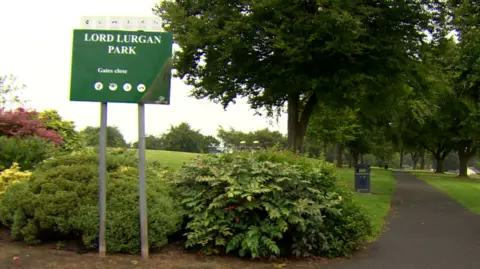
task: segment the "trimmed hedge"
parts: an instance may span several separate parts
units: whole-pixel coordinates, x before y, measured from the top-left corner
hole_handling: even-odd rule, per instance
[[[37,243],[46,237],[55,237],[60,238],[74,235],[81,238],[86,247],[90,249],[97,248],[98,234],[98,159],[94,152],[83,152],[63,156],[47,161],[34,172],[30,180],[11,185],[5,193],[0,204],[0,221],[11,229],[13,238],[31,243]],[[140,250],[138,200],[138,182],[137,159],[134,152],[125,152],[109,153],[107,164],[108,175],[107,184],[106,239],[108,252],[138,253]],[[172,189],[164,179],[169,173],[163,170],[154,170],[150,166],[147,170],[147,194],[150,247],[159,247],[167,243],[167,236],[176,232],[180,227],[183,213],[172,197]]]

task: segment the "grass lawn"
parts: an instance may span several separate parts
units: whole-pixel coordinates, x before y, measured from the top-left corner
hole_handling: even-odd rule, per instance
[[[370,240],[375,240],[380,234],[385,221],[385,217],[388,215],[390,208],[390,204],[393,193],[395,191],[396,183],[392,171],[388,170],[378,169],[371,169],[371,194],[366,194],[356,193],[356,195],[363,206],[371,215],[374,227],[374,234]],[[346,168],[337,169],[341,183],[345,184],[353,189],[354,189],[354,170]]]
[[[194,158],[200,154],[195,153],[177,152],[172,151],[154,150],[147,150],[146,153],[146,159],[149,160],[154,160],[165,166],[167,166],[176,169],[180,169],[183,164],[183,163],[188,161]]]
[[[427,182],[457,201],[464,206],[469,210],[477,214],[480,214],[480,178],[478,175],[472,176],[469,178],[458,178],[456,174],[436,174],[431,172],[423,171],[412,171],[417,177]]]

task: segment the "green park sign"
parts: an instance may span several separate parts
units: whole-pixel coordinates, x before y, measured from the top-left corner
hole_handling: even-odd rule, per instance
[[[78,29],[73,31],[73,43],[70,88],[70,101],[110,102],[153,104],[170,104],[170,86],[172,59],[172,50],[173,38],[171,33],[162,32],[132,31],[114,30]]]

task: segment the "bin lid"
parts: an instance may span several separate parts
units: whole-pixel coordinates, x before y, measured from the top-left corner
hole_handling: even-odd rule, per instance
[[[370,171],[370,166],[371,168],[370,164],[359,164],[355,165],[355,173],[362,173],[362,172],[359,172],[359,170],[363,169],[367,171],[363,172],[363,173],[369,173]]]

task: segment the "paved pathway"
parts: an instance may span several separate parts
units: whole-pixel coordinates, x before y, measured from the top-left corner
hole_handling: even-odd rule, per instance
[[[393,214],[389,219],[388,230],[367,250],[361,251],[351,259],[340,263],[333,263],[319,268],[344,269],[480,269],[480,216],[471,213],[459,204],[427,183],[416,178],[412,175],[404,172],[396,172],[397,184],[397,190],[392,199]]]

